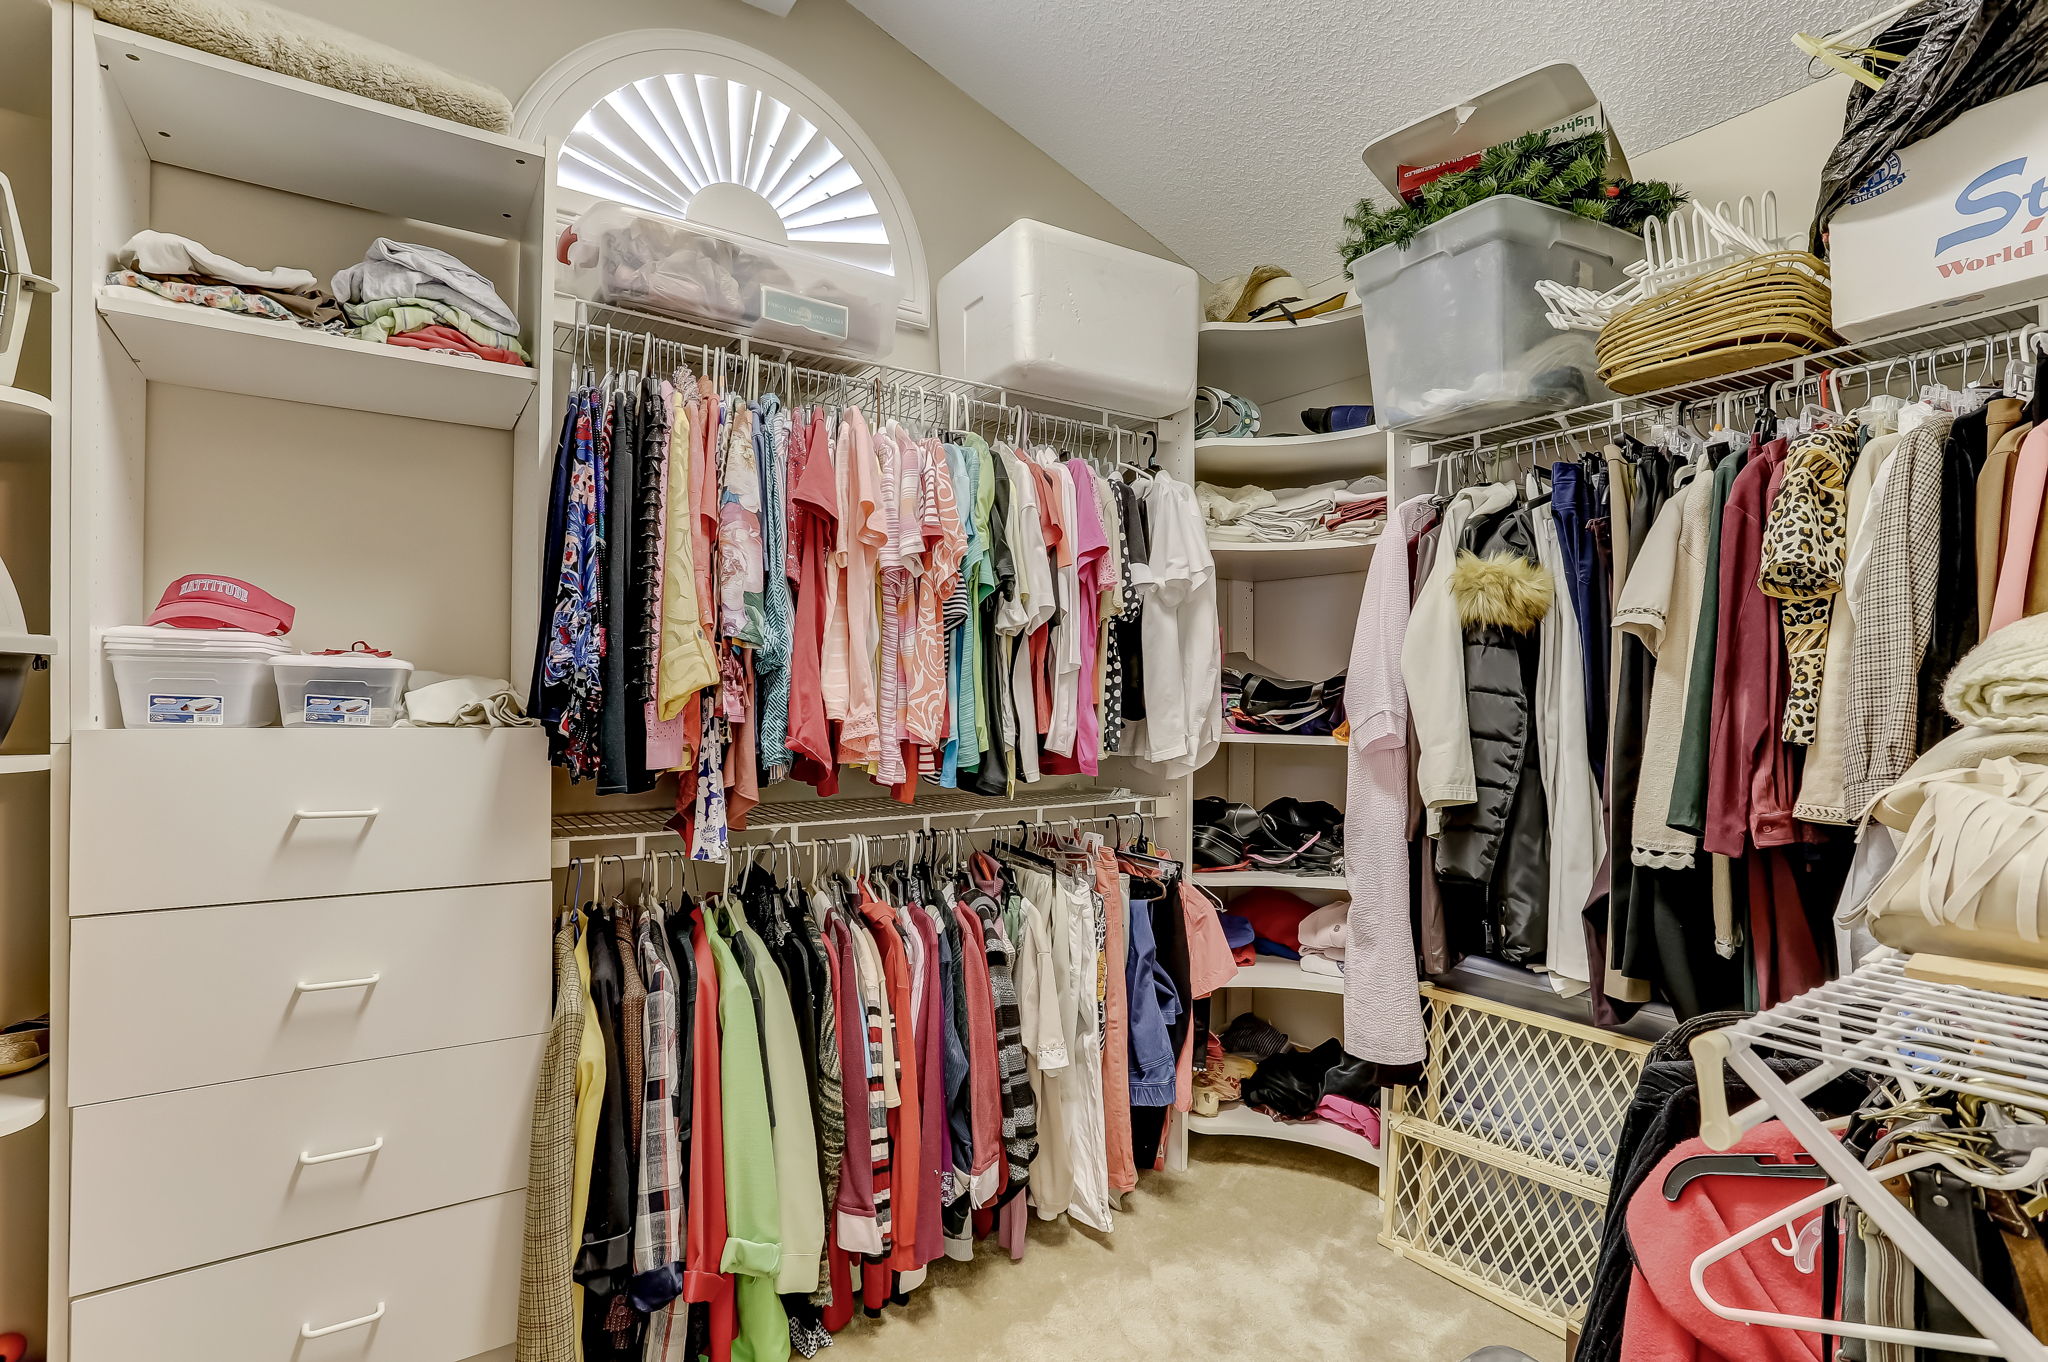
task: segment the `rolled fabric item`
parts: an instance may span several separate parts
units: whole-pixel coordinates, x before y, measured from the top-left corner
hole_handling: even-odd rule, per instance
[[[1943,704],[1960,725],[1995,731],[2048,730],[2048,615],[2026,616],[1992,633],[1958,661],[1944,686]]]

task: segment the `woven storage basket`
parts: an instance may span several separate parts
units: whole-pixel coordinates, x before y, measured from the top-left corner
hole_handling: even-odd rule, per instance
[[[1615,391],[1626,394],[1647,392],[1674,383],[1707,379],[1773,361],[1834,348],[1842,343],[1831,329],[1831,295],[1826,264],[1806,252],[1784,251],[1757,256],[1694,280],[1680,288],[1644,301],[1613,318],[1602,331],[1596,349],[1600,379]]]
[[[1381,1243],[1560,1336],[1582,1316],[1591,1287],[1616,1140],[1648,1043],[1444,989],[1423,986],[1429,1053],[1422,1086],[1389,1090]]]

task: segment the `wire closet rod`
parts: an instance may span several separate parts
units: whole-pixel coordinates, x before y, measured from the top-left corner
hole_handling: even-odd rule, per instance
[[[1845,386],[1861,386],[1865,401],[1901,376],[1909,386],[1924,378],[1933,382],[1942,366],[1957,366],[1966,376],[1981,360],[1987,377],[2001,352],[2014,361],[2038,355],[2048,348],[2048,331],[2031,322],[2012,330],[1957,340],[1885,358],[1770,379],[1776,367],[1757,371],[1761,379],[1754,387],[1658,404],[1655,393],[1636,399],[1623,398],[1554,415],[1558,428],[1488,440],[1489,431],[1433,443],[1426,467],[1456,466],[1462,463],[1495,464],[1511,455],[1519,459],[1522,451],[1651,424],[1680,424],[1702,411],[1715,411],[1724,422],[1747,407],[1780,410],[1787,404],[1820,399],[1829,388],[1839,395]],[[1520,430],[1527,422],[1500,429],[1504,432]]]
[[[1151,813],[1163,797],[1118,790],[1105,792],[1079,792],[1067,796],[1051,793],[1039,800],[998,802],[962,797],[959,801],[932,805],[903,805],[887,799],[822,800],[797,804],[762,805],[751,811],[749,828],[734,831],[733,837],[760,835],[756,845],[816,840],[800,835],[808,829],[891,824],[916,824],[921,831],[933,830],[934,820],[970,820],[965,831],[988,830],[1019,821],[1066,821],[1096,810],[1123,808],[1129,813]],[[660,810],[562,815],[553,821],[553,863],[557,869],[567,865],[577,844],[631,842],[635,855],[644,854],[650,841],[676,837]]]
[[[1901,366],[1941,364],[1950,356],[1974,356],[1982,346],[1988,353],[2005,346],[2024,348],[2048,320],[2048,305],[2003,308],[1971,317],[1934,323],[1827,351],[1634,396],[1623,396],[1457,435],[1432,437],[1416,433],[1410,439],[1427,457],[1415,466],[1430,467],[1497,450],[1541,443],[1546,439],[1678,417],[1717,405],[1754,405],[1761,395],[1795,393],[1831,375],[1857,376],[1895,371]]]
[[[575,318],[557,320],[556,352],[574,353],[582,333],[609,334],[617,338],[696,348],[702,352],[735,351],[741,358],[797,368],[806,373],[928,391],[953,393],[997,407],[1053,407],[1100,417],[1101,427],[1154,428],[1160,418],[1059,398],[1018,388],[999,386],[776,342],[764,342],[741,332],[691,320],[557,294],[575,301]],[[656,327],[670,328],[714,340],[680,340],[658,334]],[[593,319],[593,313],[624,318],[647,325],[616,325]],[[798,357],[816,362],[809,365],[795,364]]]

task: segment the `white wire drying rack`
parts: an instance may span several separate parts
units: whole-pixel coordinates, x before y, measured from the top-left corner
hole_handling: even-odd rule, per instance
[[[1928,1090],[1970,1094],[2048,1116],[2048,1000],[1915,978],[1906,955],[1882,949],[1855,971],[1776,1007],[1693,1039],[1691,1046],[1700,1082],[1703,1139],[1714,1148],[1729,1149],[1752,1127],[1774,1117],[1898,1248],[1985,1335],[1984,1354],[2048,1362],[2048,1348],[1957,1261],[1860,1160],[1837,1139],[1806,1104],[1807,1097],[1842,1075],[1860,1072],[1888,1080],[1909,1095]],[[1759,1101],[1740,1111],[1728,1110],[1723,1065],[1742,1077]],[[1765,1062],[1768,1052],[1814,1059],[1817,1067],[1788,1082]]]
[[[1163,797],[1117,789],[1048,791],[1042,796],[1008,801],[953,794],[905,804],[886,798],[839,798],[761,804],[748,813],[748,827],[730,835],[762,845],[802,841],[810,830],[868,826],[929,831],[940,825],[968,830],[991,828],[1020,821],[1039,822],[1098,815],[1151,813]],[[643,856],[677,835],[666,826],[669,810],[649,809],[559,815],[553,821],[553,866],[563,869],[578,853]]]

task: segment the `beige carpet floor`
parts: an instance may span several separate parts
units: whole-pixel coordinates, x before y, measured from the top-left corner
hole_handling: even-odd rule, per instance
[[[1018,1264],[986,1242],[972,1264],[941,1260],[906,1308],[889,1310],[880,1320],[857,1319],[820,1358],[826,1362],[1207,1362],[1270,1357],[1302,1362],[1457,1362],[1490,1343],[1518,1347],[1539,1362],[1561,1362],[1561,1341],[1416,1264],[1397,1259],[1375,1242],[1381,1213],[1375,1170],[1333,1153],[1263,1140],[1195,1136],[1187,1174],[1147,1174],[1109,1236],[1059,1223],[1033,1223],[1027,1256]]]

